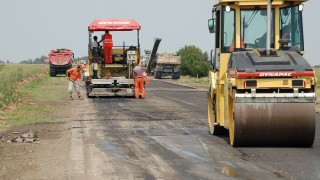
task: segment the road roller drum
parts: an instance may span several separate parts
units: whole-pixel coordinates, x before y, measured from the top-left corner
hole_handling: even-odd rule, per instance
[[[234,110],[233,127],[228,127],[233,129],[234,133],[229,135],[233,137],[233,141],[229,142],[235,146],[239,145],[244,146],[305,146],[310,146],[314,143],[315,129],[315,103],[234,103]]]

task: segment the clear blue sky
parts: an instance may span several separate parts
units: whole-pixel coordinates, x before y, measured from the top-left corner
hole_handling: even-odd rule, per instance
[[[195,45],[205,51],[210,51],[213,47],[213,36],[208,33],[207,21],[211,16],[211,9],[216,0],[134,0],[57,0],[53,1],[45,0],[1,0],[0,5],[0,20],[1,24],[0,33],[0,60],[8,60],[16,62],[31,58],[33,59],[42,55],[47,55],[51,49],[62,48],[68,48],[74,51],[76,57],[87,55],[88,34],[87,27],[94,19],[135,19],[142,27],[140,35],[142,49],[151,49],[153,44],[153,38],[158,37],[163,39],[159,48],[159,52],[172,52],[177,51],[185,45]],[[318,51],[320,37],[318,32],[320,27],[317,13],[320,6],[320,0],[311,0],[305,4],[304,19],[305,42],[306,52],[305,56],[312,65],[320,64]],[[135,44],[136,33],[123,33],[114,33],[113,38],[117,44],[122,44],[122,40],[129,40],[128,44]]]

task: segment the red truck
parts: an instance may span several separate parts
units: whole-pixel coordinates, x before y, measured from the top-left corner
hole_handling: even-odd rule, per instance
[[[55,77],[58,74],[66,74],[66,71],[71,68],[72,68],[72,58],[74,58],[74,55],[72,51],[68,49],[57,49],[55,50],[51,50],[49,54],[49,62],[48,62],[50,66],[50,75],[51,77]]]

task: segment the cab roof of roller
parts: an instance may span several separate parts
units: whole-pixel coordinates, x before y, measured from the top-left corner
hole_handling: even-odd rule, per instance
[[[141,28],[141,27],[135,20],[131,19],[97,19],[92,22],[88,28],[89,31],[107,31],[105,30],[112,31],[127,31],[140,30]]]
[[[269,0],[218,0],[220,1],[216,1],[215,5],[227,3],[227,4],[234,3],[237,5],[267,5],[268,1]],[[284,2],[291,2],[295,4],[296,4],[300,3],[305,2],[310,0],[272,0],[272,5],[281,5],[286,3]]]

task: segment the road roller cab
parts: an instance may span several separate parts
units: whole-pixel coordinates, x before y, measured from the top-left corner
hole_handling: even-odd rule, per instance
[[[208,96],[208,116],[210,132],[216,134],[225,129],[229,129],[230,144],[234,146],[312,146],[315,134],[315,121],[316,81],[315,74],[311,66],[304,58],[304,46],[302,16],[303,4],[306,0],[261,0],[257,1],[247,0],[222,0],[214,5],[212,18],[208,21],[210,33],[215,33],[215,48],[211,53],[211,61],[213,68],[209,73],[210,85]]]

